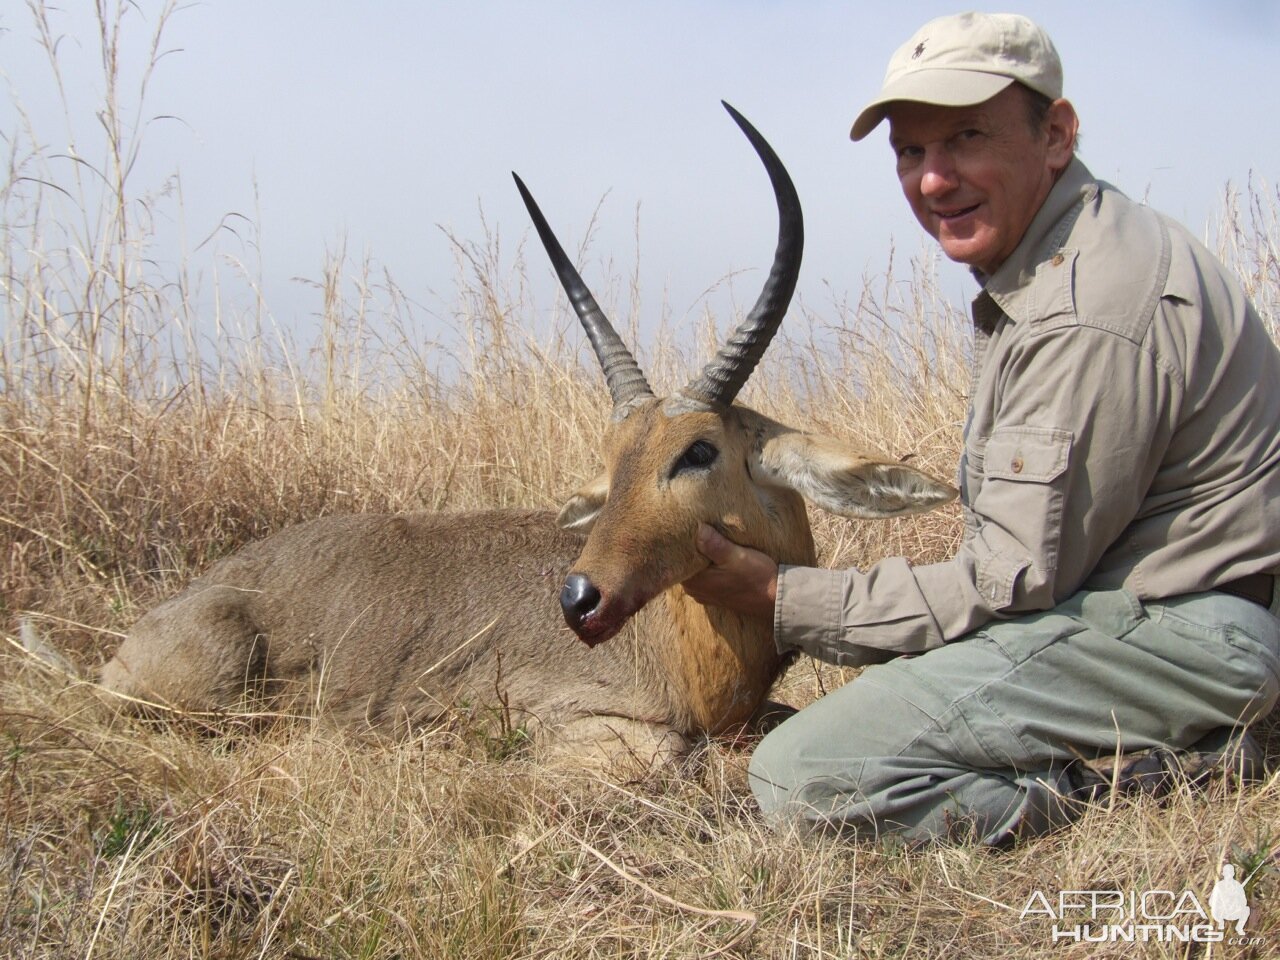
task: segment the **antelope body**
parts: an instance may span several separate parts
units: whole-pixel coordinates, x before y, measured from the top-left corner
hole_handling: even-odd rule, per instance
[[[733,402],[785,314],[798,273],[803,238],[799,202],[786,171],[760,134],[726,104],[764,162],[777,198],[781,225],[773,267],[756,306],[699,377],[672,397],[658,399],[562,250],[522,182],[516,180],[536,227],[602,364],[615,405],[603,452],[605,472],[572,495],[560,512],[518,511],[328,517],[294,526],[229,556],[139,620],[103,673],[103,686],[129,697],[191,711],[223,711],[254,697],[304,703],[338,724],[403,733],[463,711],[526,725],[549,755],[646,765],[680,753],[693,736],[718,733],[746,722],[763,702],[783,663],[772,639],[772,624],[694,602],[679,584],[708,565],[693,546],[699,522],[711,523],[733,540],[792,565],[816,562],[804,500],[848,517],[887,517],[928,509],[954,497],[955,490],[907,466],[866,458],[833,439],[801,433]]]

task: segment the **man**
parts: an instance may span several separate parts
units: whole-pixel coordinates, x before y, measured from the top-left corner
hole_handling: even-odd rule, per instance
[[[712,566],[686,585],[700,601],[773,618],[777,645],[845,665],[881,664],[788,720],[764,739],[752,759],[749,778],[766,817],[870,834],[893,830],[916,840],[964,834],[993,845],[1054,829],[1079,814],[1080,802],[1111,781],[1124,786],[1213,762],[1256,776],[1258,755],[1244,728],[1270,711],[1280,695],[1280,412],[1280,356],[1236,280],[1182,228],[1095,179],[1075,155],[1078,117],[1062,93],[1061,61],[1046,33],[1022,16],[967,14],[930,21],[893,55],[881,93],[858,115],[850,137],[860,141],[885,118],[903,191],[918,220],[951,259],[969,265],[981,288],[971,307],[977,359],[959,478],[966,534],[955,558],[920,567],[893,557],[865,572],[783,567],[702,527],[698,545]]]

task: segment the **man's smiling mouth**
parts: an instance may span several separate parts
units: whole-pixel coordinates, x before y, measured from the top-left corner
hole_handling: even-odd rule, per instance
[[[945,221],[958,219],[971,213],[980,207],[979,202],[969,206],[947,210],[935,210],[934,213],[939,219]]]

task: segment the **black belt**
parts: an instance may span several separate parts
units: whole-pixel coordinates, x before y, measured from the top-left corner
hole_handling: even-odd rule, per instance
[[[1266,608],[1271,608],[1276,581],[1276,577],[1269,574],[1254,574],[1237,580],[1216,586],[1212,589],[1252,601]]]

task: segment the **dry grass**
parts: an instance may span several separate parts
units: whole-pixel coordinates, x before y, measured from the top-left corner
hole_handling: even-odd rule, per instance
[[[1280,823],[1280,781],[1216,798],[1180,793],[1162,805],[1142,801],[1094,811],[1074,830],[1002,853],[954,846],[924,850],[766,832],[741,781],[749,744],[713,743],[664,781],[622,785],[542,770],[519,756],[498,761],[484,735],[464,728],[431,731],[396,747],[344,739],[305,724],[204,732],[123,721],[101,706],[87,687],[5,648],[0,654],[0,955],[16,957],[778,957],[1191,955],[1183,945],[1054,946],[1044,917],[1019,918],[1031,892],[1088,889],[1208,891],[1224,858],[1271,864],[1252,889],[1254,947],[1213,948],[1222,956],[1265,956],[1280,943],[1275,824]],[[206,309],[192,293],[185,264],[167,276],[147,258],[154,214],[166,197],[135,191],[125,174],[140,134],[121,117],[145,114],[143,90],[130,101],[109,74],[101,142],[80,144],[73,164],[15,136],[0,200],[0,273],[7,315],[0,355],[0,611],[7,631],[28,614],[84,669],[103,661],[132,620],[220,555],[301,518],[341,511],[552,504],[598,468],[595,453],[607,406],[600,378],[562,307],[548,330],[531,299],[521,261],[505,263],[494,242],[456,244],[460,275],[450,348],[423,343],[423,319],[390,279],[338,255],[322,271],[320,330],[311,347],[292,347],[251,292],[235,306],[222,294]],[[869,282],[858,301],[811,305],[788,324],[812,338],[779,341],[743,399],[780,419],[812,425],[948,476],[954,468],[968,382],[964,312],[938,298],[929,263],[912,263],[908,279]],[[893,553],[927,561],[947,555],[959,534],[955,511],[878,525],[813,518],[824,562],[848,566]],[[1221,249],[1249,284],[1274,333],[1280,296],[1274,197],[1257,187],[1228,203]],[[708,327],[695,350],[677,350],[666,330],[642,357],[658,388],[677,385],[714,340]],[[782,681],[780,697],[802,705],[847,679],[841,671],[803,661]],[[109,65],[121,24],[104,6],[103,62]]]

